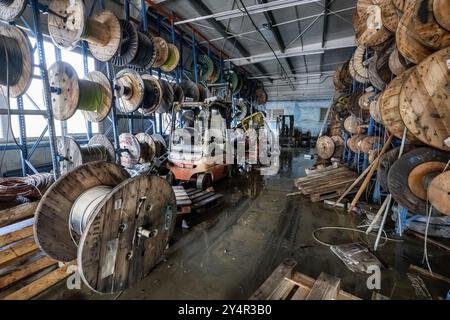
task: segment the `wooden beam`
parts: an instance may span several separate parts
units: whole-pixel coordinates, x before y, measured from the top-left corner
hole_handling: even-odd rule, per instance
[[[274,272],[271,275],[259,288],[253,295],[249,300],[267,300],[278,287],[281,281],[285,278],[290,278],[294,269],[296,265],[296,262],[292,260],[287,260],[276,268]]]
[[[0,251],[0,266],[7,263],[12,261],[33,251],[35,251],[39,249],[33,237],[30,237],[18,242],[17,242],[12,246],[7,248]]]
[[[33,235],[33,227],[29,226],[4,235],[0,236],[0,248],[12,243],[16,242],[31,236]]]
[[[6,296],[3,300],[27,300],[32,298],[43,292],[66,278],[71,274],[68,267],[73,264],[68,264],[60,268],[47,274],[35,281],[22,288],[17,291]]]
[[[37,206],[39,202],[30,202],[32,203],[27,203],[10,208],[6,209],[0,211],[0,227],[2,227],[13,224],[20,221],[34,217]]]
[[[340,290],[340,279],[336,277],[323,273],[322,272],[315,282],[311,290],[306,299],[307,300],[336,300],[338,294]]]
[[[0,277],[0,290],[23,279],[50,266],[57,264],[57,261],[49,257],[45,256],[31,263],[24,266],[21,266],[16,270],[4,276]]]

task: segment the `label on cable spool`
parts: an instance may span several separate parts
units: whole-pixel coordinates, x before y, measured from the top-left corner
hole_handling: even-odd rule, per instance
[[[448,146],[449,148],[450,146],[450,137],[448,137],[448,138],[444,140],[444,144]]]
[[[371,92],[375,91],[374,90],[373,86],[369,86],[369,87],[365,89],[365,91],[366,93]]]
[[[118,199],[114,202],[114,206],[115,210],[121,209],[122,207],[122,199]]]
[[[447,62],[447,67],[449,71],[450,69],[450,59],[448,59]]]

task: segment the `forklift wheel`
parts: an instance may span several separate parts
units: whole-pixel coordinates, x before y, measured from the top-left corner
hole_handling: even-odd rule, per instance
[[[196,185],[197,188],[200,189],[205,190],[210,187],[212,186],[212,178],[210,174],[208,173],[202,173],[197,176]]]

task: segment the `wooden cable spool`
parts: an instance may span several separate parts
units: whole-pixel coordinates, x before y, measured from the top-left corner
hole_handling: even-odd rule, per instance
[[[373,118],[375,122],[382,124],[383,122],[381,115],[380,108],[381,101],[380,98],[381,94],[378,94],[378,95],[374,97],[372,101],[370,103],[369,109],[371,117]]]
[[[389,68],[394,75],[398,76],[406,70],[413,66],[414,65],[401,55],[396,46],[395,46],[389,57]]]
[[[334,152],[332,157],[335,158],[342,158],[345,145],[345,142],[343,138],[339,135],[334,135],[330,137],[334,144]]]
[[[1,1],[0,2],[0,20],[7,22],[11,22],[20,17],[25,9],[27,4],[27,0],[3,0]]]
[[[392,0],[392,2],[396,9],[400,11],[402,13],[406,10],[409,0]]]
[[[383,43],[392,37],[392,32],[389,31],[383,24],[381,7],[377,4],[374,4],[367,7],[366,12],[362,14],[358,13],[359,15],[359,21],[360,27],[358,28],[357,39],[357,43],[362,46],[371,47],[377,46]]]
[[[221,72],[220,67],[217,63],[214,63],[213,73],[211,75],[207,80],[207,82],[212,84],[217,82],[220,77]],[[247,81],[246,81],[242,84],[245,85],[247,84]],[[248,93],[243,94],[246,95],[248,95]],[[242,93],[241,91],[241,97],[242,95],[243,91]]]
[[[166,113],[171,112],[173,106],[174,100],[174,94],[173,89],[169,82],[165,80],[161,79],[159,81],[163,93],[162,96],[162,100],[156,112],[161,113]]]
[[[369,72],[365,59],[364,61],[366,48],[362,46],[358,46],[349,64],[349,71],[352,77],[357,81],[364,84],[369,82]]]
[[[67,136],[61,137],[57,137],[57,151],[58,155],[62,161],[60,164],[62,173],[66,173],[86,163],[96,161],[102,161],[115,162],[116,158],[115,149],[113,145],[105,135],[101,134],[95,134],[89,141],[87,145],[80,146],[74,138]]]
[[[89,48],[92,54],[97,60],[104,61],[110,61],[118,52],[121,44],[122,36],[122,26],[117,16],[112,11],[103,10],[91,17],[87,17],[85,6],[82,0],[54,0],[50,2],[49,9],[53,12],[57,13],[57,15],[49,13],[48,18],[48,27],[50,35],[55,45],[60,48],[72,50],[76,47],[79,41],[84,40],[88,43]]]
[[[359,103],[360,97],[365,94],[362,92],[354,92],[350,97],[348,107],[348,111],[353,115],[363,120],[364,121],[368,121],[370,118],[370,114],[369,107],[361,108]]]
[[[347,117],[344,122],[344,127],[346,131],[352,134],[361,134],[363,131],[362,126],[363,122],[362,119],[359,118],[353,115],[352,115],[348,117]]]
[[[413,150],[405,154],[392,165],[388,174],[388,185],[389,191],[394,199],[403,207],[414,213],[426,215],[427,206],[427,189],[430,182],[434,177],[442,172],[450,158],[450,154],[439,150],[426,147],[422,147]]]
[[[450,81],[450,47],[433,54],[423,61],[405,77],[403,86],[399,96],[400,101],[399,112],[404,123],[414,136],[422,142],[429,145],[442,150],[450,151],[450,147],[443,142],[450,137],[450,91],[449,87]]]
[[[135,70],[129,69],[124,69],[117,73],[114,82],[114,88],[116,97],[118,98],[120,111],[127,113],[133,112],[137,110],[141,105],[144,99],[145,92],[145,88],[144,81],[140,75]]]
[[[370,151],[376,149],[380,145],[381,141],[380,137],[372,136],[366,136],[361,142],[360,147],[360,151],[365,154],[369,154]]]
[[[335,146],[333,140],[328,136],[322,136],[317,139],[316,146],[316,151],[319,157],[324,160],[329,159],[332,157],[335,151]]]
[[[440,212],[447,215],[450,215],[450,170],[445,172],[438,175],[429,183],[427,191],[428,199],[433,207]]]
[[[407,6],[406,10],[403,15],[400,19],[396,35],[396,44],[399,51],[403,57],[415,64],[419,63],[431,54],[434,50],[431,48],[424,45],[419,36],[415,31],[414,23],[415,23],[414,15],[416,11],[415,8],[419,5],[419,1],[409,1],[410,5]]]
[[[421,42],[428,47],[434,50],[438,50],[443,49],[450,46],[450,32],[442,27],[436,20],[433,13],[433,6],[434,0],[421,0],[416,3],[412,8],[412,24],[415,28],[415,32],[418,36]],[[450,19],[448,16],[447,19]]]
[[[268,100],[268,96],[264,88],[257,88],[255,91],[256,101],[257,105],[264,105],[266,104]]]
[[[184,102],[185,98],[184,92],[181,86],[180,85],[175,83],[172,88],[174,93],[174,102],[176,103],[180,103],[180,104]]]
[[[347,146],[352,152],[356,153],[360,153],[361,151],[361,144],[363,139],[367,137],[367,136],[362,134],[353,135],[353,136],[347,140]]]
[[[380,52],[375,52],[373,57],[368,66],[369,72],[369,80],[372,85],[376,88],[381,91],[385,89],[387,85],[392,79],[392,73],[389,67],[389,58],[391,53],[394,49],[393,42],[388,40]]]
[[[153,113],[158,109],[162,102],[164,93],[162,86],[160,81],[151,75],[147,74],[140,75],[144,82],[144,97],[143,102],[141,106],[138,111],[145,115],[149,115]]]
[[[198,87],[195,82],[188,80],[183,80],[180,85],[184,93],[184,101],[187,102],[199,102],[200,100],[200,92]]]
[[[155,37],[154,39],[156,50],[156,58],[153,64],[154,69],[155,68],[160,68],[167,62],[169,55],[169,46],[167,42],[163,38],[159,37]]]
[[[399,15],[395,6],[392,0],[381,0],[379,5],[381,9],[383,26],[388,30],[393,33],[395,33],[397,29],[399,21]]]
[[[433,5],[433,9],[434,17],[441,27],[445,29],[450,32],[450,4],[448,0],[434,0]]]
[[[73,116],[77,110],[81,111],[86,119],[92,122],[100,122],[107,117],[111,109],[113,96],[112,87],[107,77],[102,73],[98,71],[93,71],[87,74],[84,79],[79,79],[75,70],[69,63],[59,61],[53,64],[48,70],[51,94],[52,105],[54,116],[58,121],[67,120]]]
[[[119,136],[119,142],[121,150],[121,164],[127,168],[133,168],[135,165],[140,164],[151,163],[156,158],[162,156],[166,151],[166,141],[159,135],[151,135],[144,133],[140,133],[136,135],[133,135],[129,133],[124,133]]]
[[[377,171],[377,181],[385,192],[389,192],[388,181],[388,177],[389,171],[392,165],[396,162],[399,157],[400,147],[395,148],[388,151],[380,157],[378,170]],[[404,144],[404,153],[408,152],[414,148],[414,146],[409,144]]]
[[[24,32],[13,25],[9,25],[4,23],[0,23],[0,59],[1,63],[0,68],[0,87],[6,96],[8,86],[9,88],[9,96],[13,98],[22,96],[28,89],[31,83],[33,74],[34,62],[33,52],[31,44],[28,38]]]
[[[161,67],[161,71],[168,73],[172,72],[178,66],[180,59],[180,53],[177,47],[173,44],[169,43],[168,46],[168,56],[165,62]]]
[[[392,80],[391,82],[383,92],[380,97],[380,110],[381,116],[383,123],[388,130],[395,136],[400,139],[402,139],[405,125],[400,114],[400,93],[405,80],[408,76],[412,72],[414,68],[411,68],[403,73],[399,76]],[[406,137],[409,142],[416,142],[417,140],[413,134],[408,130]]]
[[[370,92],[366,92],[359,97],[358,102],[359,107],[364,110],[370,110],[370,104],[372,97],[376,94],[372,91]]]
[[[115,293],[131,287],[146,276],[156,264],[164,251],[175,227],[176,207],[176,199],[171,186],[166,180],[156,176],[142,175],[130,178],[129,174],[117,164],[103,162],[93,162],[81,166],[58,179],[46,192],[35,211],[34,234],[36,242],[43,251],[55,260],[67,262],[76,259],[78,270],[84,283],[92,290],[102,293]]]

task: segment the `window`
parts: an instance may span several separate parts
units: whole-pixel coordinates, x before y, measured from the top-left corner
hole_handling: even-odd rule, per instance
[[[43,86],[41,79],[33,79],[29,88],[25,95],[23,95],[24,108],[28,110],[37,110],[36,106],[45,111],[44,105]],[[25,118],[27,138],[36,138],[40,136],[43,130],[47,125],[47,120],[42,116],[33,116],[27,115]],[[67,129],[67,134],[87,134],[87,122],[84,118],[81,112],[77,111],[74,116],[66,121]],[[74,68],[81,79],[84,75],[83,56],[79,52],[62,50],[61,53],[61,60],[70,63]],[[47,69],[56,61],[55,54],[55,46],[49,41],[44,41],[44,46]],[[18,116],[11,116],[11,127],[15,137],[18,139],[20,133],[18,120]],[[0,120],[0,138],[6,138],[7,124],[6,116],[1,117],[5,119]],[[62,124],[59,120],[54,120],[56,136],[62,135]],[[89,70],[94,70],[94,59],[89,56],[88,61]],[[17,109],[17,103],[16,99],[10,99],[10,103],[11,109]],[[99,127],[97,123],[92,123],[92,128],[94,133],[99,132]],[[34,60],[35,65],[39,63],[38,51],[35,49]],[[0,106],[6,108],[5,100],[2,94],[0,101]],[[34,38],[29,37],[33,48],[36,42]],[[35,67],[34,74],[40,75],[40,69]],[[13,140],[11,134],[9,134],[9,141]],[[48,138],[48,132],[44,135]]]
[[[320,121],[324,121],[326,120],[325,118],[328,111],[328,108],[320,108]]]

